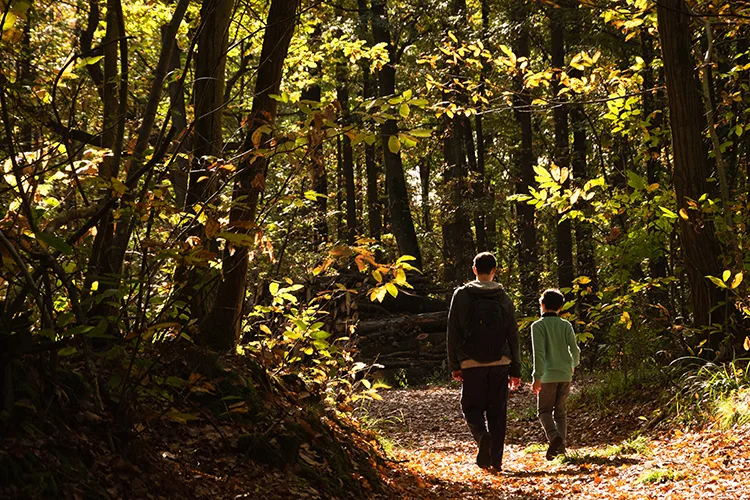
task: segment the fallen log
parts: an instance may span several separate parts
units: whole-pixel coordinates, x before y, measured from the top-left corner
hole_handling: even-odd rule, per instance
[[[418,330],[425,333],[433,333],[445,331],[447,327],[447,311],[433,312],[413,315],[391,316],[373,320],[365,320],[357,322],[356,333],[361,336],[366,336],[370,337],[374,334],[395,333],[401,332],[405,334]],[[347,321],[338,320],[335,326],[336,332],[341,333],[345,332],[351,323]]]

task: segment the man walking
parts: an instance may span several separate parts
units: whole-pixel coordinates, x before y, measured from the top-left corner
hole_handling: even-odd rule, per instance
[[[520,384],[521,367],[518,334],[514,305],[501,285],[493,281],[497,267],[497,261],[491,252],[482,252],[474,258],[473,271],[477,279],[455,289],[449,310],[447,339],[448,363],[453,377],[462,382],[461,404],[464,417],[473,436],[478,443],[477,466],[501,470],[506,429],[508,390],[515,390]]]

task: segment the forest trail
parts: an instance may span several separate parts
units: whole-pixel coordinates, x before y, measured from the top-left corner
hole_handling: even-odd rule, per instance
[[[437,387],[394,389],[380,392],[384,400],[372,402],[365,417],[392,445],[391,456],[418,477],[419,489],[407,491],[405,496],[431,498],[477,498],[539,499],[554,498],[610,499],[640,498],[653,499],[690,499],[703,498],[750,499],[746,481],[750,463],[750,426],[728,430],[708,429],[699,432],[674,430],[653,432],[632,440],[633,433],[644,422],[638,413],[653,410],[646,405],[627,405],[605,418],[577,409],[570,411],[568,459],[549,462],[544,458],[543,434],[535,416],[535,400],[528,385],[510,398],[508,424],[503,473],[492,473],[478,468],[474,463],[476,448],[461,415],[459,400],[460,389],[453,387]]]

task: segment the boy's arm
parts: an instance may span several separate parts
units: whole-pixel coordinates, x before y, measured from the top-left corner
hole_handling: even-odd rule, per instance
[[[511,364],[509,370],[509,377],[521,378],[521,361],[518,329],[515,308],[511,300],[510,305],[510,323],[507,338],[511,356]]]
[[[535,381],[539,380],[543,377],[546,364],[546,346],[543,335],[543,331],[539,326],[532,324],[531,330],[532,340],[533,366],[532,379]]]
[[[461,336],[460,331],[460,327],[459,312],[456,307],[458,291],[457,289],[453,295],[449,309],[447,324],[447,359],[451,373],[461,369],[457,356],[458,341]]]
[[[580,349],[577,344],[575,332],[573,326],[569,325],[568,333],[567,337],[569,350],[572,356],[573,362],[573,368],[577,367],[580,362]]]

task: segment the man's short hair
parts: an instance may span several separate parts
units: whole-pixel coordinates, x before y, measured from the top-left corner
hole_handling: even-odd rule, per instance
[[[548,289],[543,292],[540,298],[540,303],[544,305],[546,309],[552,311],[556,311],[560,310],[565,302],[564,296],[559,289],[551,288],[553,289]]]
[[[495,256],[490,252],[481,252],[475,256],[473,261],[473,265],[477,273],[483,275],[490,274],[493,270],[497,268],[497,262]]]

